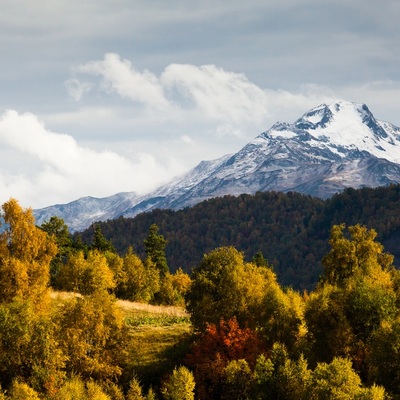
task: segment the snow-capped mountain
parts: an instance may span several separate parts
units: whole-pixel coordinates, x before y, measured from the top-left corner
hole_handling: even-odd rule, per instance
[[[141,212],[157,208],[180,209],[213,197],[272,190],[285,192],[294,191],[325,198],[347,187],[358,188],[364,186],[374,187],[400,182],[400,129],[392,124],[375,119],[366,105],[342,101],[329,105],[324,104],[310,110],[292,124],[280,122],[275,124],[267,131],[258,136],[234,155],[227,155],[213,161],[204,161],[183,176],[145,196],[138,196],[133,193],[121,193],[102,199],[89,197],[80,199],[65,205],[57,205],[34,211],[38,225],[54,215],[62,217],[71,230],[82,230],[95,221],[111,219],[121,216],[131,217]]]

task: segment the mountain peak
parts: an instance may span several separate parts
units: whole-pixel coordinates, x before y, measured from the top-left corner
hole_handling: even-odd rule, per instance
[[[373,117],[368,108],[365,104],[359,104],[343,100],[339,100],[329,105],[323,104],[313,108],[307,112],[299,119],[295,122],[295,126],[300,128],[302,124],[310,129],[324,128],[335,119],[337,120],[344,119],[348,121],[351,119],[359,119],[360,117],[368,119]],[[353,118],[349,118],[350,115]]]
[[[261,135],[265,138],[270,138],[307,140],[314,139],[314,147],[327,148],[343,156],[349,151],[358,150],[362,152],[365,151],[379,158],[383,158],[400,164],[400,153],[399,149],[400,139],[400,129],[390,124],[377,120],[366,105],[340,100],[329,105],[322,104],[308,111],[292,124],[278,122]]]
[[[324,198],[328,197],[348,187],[358,188],[365,186],[374,187],[400,182],[400,128],[389,123],[377,120],[366,105],[340,100],[328,105],[322,104],[309,110],[293,123],[277,122],[267,131],[261,134],[235,154],[224,156],[216,160],[203,162],[183,176],[145,196],[133,196],[117,194],[109,198],[92,200],[82,199],[65,206],[55,206],[35,211],[35,216],[39,224],[54,214],[62,218],[72,230],[83,229],[98,220],[114,218],[121,216],[132,217],[141,212],[148,211],[158,208],[180,209],[214,197],[262,191],[294,191]]]
[[[328,105],[324,104],[319,106],[312,109],[307,112],[299,119],[294,123],[295,127],[299,129],[315,129],[318,127],[325,127],[327,123],[331,120],[333,114]]]

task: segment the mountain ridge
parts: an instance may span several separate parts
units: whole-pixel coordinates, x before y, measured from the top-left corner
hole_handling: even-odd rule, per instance
[[[116,218],[120,216],[133,217],[139,213],[159,208],[179,209],[192,206],[206,199],[227,195],[253,194],[259,191],[294,191],[322,198],[327,198],[347,187],[355,188],[384,186],[393,183],[400,183],[400,129],[393,124],[376,119],[365,104],[352,103],[342,100],[329,105],[323,104],[309,110],[293,123],[277,122],[268,130],[260,134],[236,153],[209,161],[203,161],[186,174],[144,196],[139,196],[134,193],[118,193],[109,197],[100,199],[86,197],[64,205],[56,205],[33,211],[39,224],[55,215],[62,217],[72,231],[82,230],[97,221]]]

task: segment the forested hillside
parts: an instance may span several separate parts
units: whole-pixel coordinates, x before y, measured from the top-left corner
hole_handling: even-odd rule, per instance
[[[146,256],[142,258],[129,249],[122,255],[116,254],[113,246],[103,235],[99,226],[95,228],[93,240],[88,246],[71,238],[63,220],[56,217],[37,227],[30,209],[22,209],[15,199],[2,205],[0,217],[6,223],[0,235],[0,400],[155,400],[218,400],[247,399],[323,400],[328,399],[382,400],[400,397],[400,271],[393,267],[393,258],[376,239],[376,231],[361,225],[335,224],[330,231],[327,251],[322,258],[323,268],[318,285],[308,293],[279,285],[276,274],[259,252],[250,263],[244,259],[244,254],[231,246],[220,246],[205,254],[189,276],[179,269],[171,274],[165,254],[166,241],[155,224],[151,225],[143,242]],[[180,312],[163,316],[152,313],[133,313],[126,301],[140,301],[141,306],[181,306]],[[55,289],[69,292],[62,296],[55,293]]]
[[[132,219],[121,217],[117,219],[98,223],[104,236],[110,240],[120,254],[125,253],[129,246],[133,246],[135,252],[144,256],[143,241],[147,234],[150,226],[155,223],[167,240],[166,255],[170,267],[173,271],[180,267],[186,272],[190,272],[200,261],[204,254],[219,246],[231,245],[244,252],[246,259],[251,260],[259,251],[273,265],[280,283],[299,289],[313,289],[322,270],[321,261],[323,255],[327,252],[329,232],[333,224],[344,223],[351,225],[360,223],[378,231],[378,238],[392,254],[400,256],[400,247],[397,242],[400,237],[400,185],[378,188],[348,189],[324,201],[320,199],[295,193],[267,192],[253,195],[229,196],[212,199],[179,211],[161,210],[141,214]],[[93,226],[80,234],[86,243],[90,243],[93,238],[94,230]]]

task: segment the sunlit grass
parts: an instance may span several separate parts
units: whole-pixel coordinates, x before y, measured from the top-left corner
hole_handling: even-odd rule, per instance
[[[121,309],[123,313],[125,324],[129,331],[128,364],[125,369],[130,373],[137,375],[144,385],[150,384],[181,363],[187,351],[192,335],[192,327],[188,313],[182,307],[164,306],[158,306],[122,300],[117,300],[117,304]],[[76,293],[52,291],[51,296],[55,306],[59,306],[65,301],[81,295]]]
[[[117,303],[127,315],[130,311],[134,314],[148,314],[155,315],[160,314],[179,317],[189,317],[188,313],[185,311],[183,307],[169,306],[155,305],[145,304],[147,303],[132,302],[125,300],[118,300]]]
[[[129,369],[139,376],[144,385],[153,381],[155,377],[161,378],[166,372],[170,372],[176,365],[181,363],[188,347],[192,333],[192,327],[189,316],[182,307],[160,306],[155,306],[138,303],[123,302],[122,307],[125,317],[125,323],[129,330],[130,334],[129,359]]]
[[[188,319],[184,320],[176,320],[174,324],[169,318],[167,325],[165,317],[153,317],[147,316],[145,324],[142,318],[138,318],[136,327],[134,319],[129,322],[131,336],[129,350],[129,370],[133,371],[140,379],[143,384],[147,386],[152,382],[160,380],[166,373],[170,373],[176,365],[181,365],[183,361],[184,357],[187,353],[192,334],[192,327]]]

